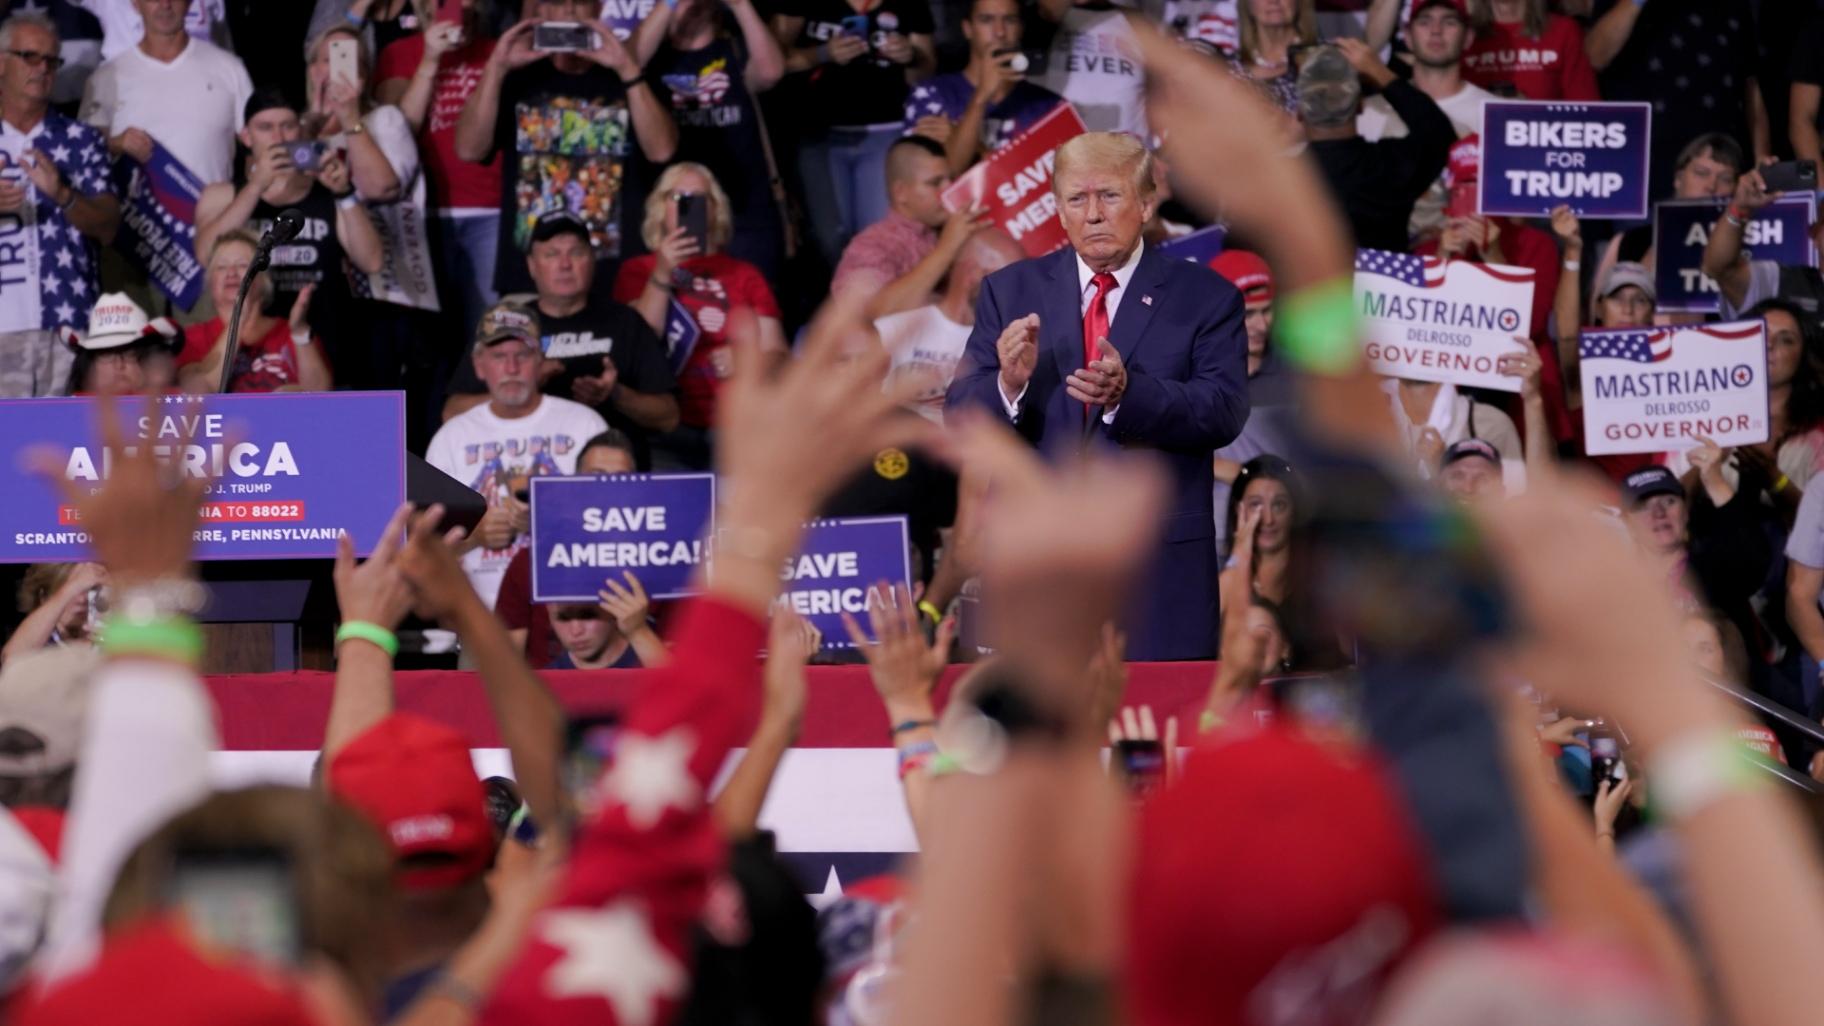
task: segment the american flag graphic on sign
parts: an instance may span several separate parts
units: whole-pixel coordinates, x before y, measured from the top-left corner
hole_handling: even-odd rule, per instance
[[[1433,288],[1443,285],[1446,275],[1446,262],[1435,257],[1372,249],[1362,249],[1357,252],[1355,268],[1357,272],[1373,273],[1389,277],[1411,286],[1421,288]]]
[[[1669,328],[1584,332],[1582,355],[1584,359],[1617,359],[1640,363],[1654,363],[1664,361],[1672,355],[1675,329]],[[1681,329],[1721,340],[1736,340],[1757,337],[1760,329],[1758,324],[1745,327],[1690,326]]]

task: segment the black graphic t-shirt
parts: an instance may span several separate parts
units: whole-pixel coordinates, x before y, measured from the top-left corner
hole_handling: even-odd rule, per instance
[[[771,203],[769,175],[752,97],[745,84],[746,58],[733,41],[719,37],[705,47],[691,51],[674,50],[667,42],[656,53],[647,68],[679,129],[678,161],[696,161],[708,167],[728,194],[736,217]]]
[[[593,298],[582,311],[566,318],[541,314],[543,356],[563,363],[565,369],[543,386],[544,393],[574,400],[574,383],[579,377],[599,376],[611,359],[620,385],[639,393],[656,395],[674,392],[678,384],[669,364],[665,345],[636,311],[622,304]],[[648,466],[647,430],[632,422],[610,401],[594,407],[611,426],[626,432],[635,444],[636,461],[642,468]],[[451,394],[478,394],[487,390],[475,371],[471,347],[448,387]]]
[[[352,301],[345,253],[336,231],[337,212],[334,194],[315,181],[306,195],[297,202],[273,205],[262,199],[254,208],[249,222],[257,235],[266,233],[282,210],[296,208],[304,217],[304,226],[294,240],[273,247],[268,275],[274,290],[265,308],[269,315],[283,319],[288,318],[298,294],[305,286],[315,285],[307,317],[312,329],[326,343],[332,367],[348,343],[349,311]]]
[[[866,19],[865,37],[871,44],[870,51],[842,66],[830,61],[803,73],[809,90],[809,105],[803,110],[806,116],[821,115],[821,124],[833,126],[855,126],[897,123],[902,119],[904,103],[910,90],[903,67],[878,55],[879,45],[887,33],[896,32],[906,36],[933,33],[933,23],[929,5],[921,0],[885,0],[863,14],[845,0],[782,0],[780,14],[805,19],[793,46],[809,49],[843,34],[845,19]]]
[[[533,290],[522,256],[538,219],[547,212],[562,210],[575,215],[589,227],[599,265],[640,250],[638,228],[643,211],[649,169],[636,144],[626,90],[616,73],[595,65],[576,75],[559,70],[548,59],[516,70],[503,83],[495,136],[495,150],[502,154],[502,218],[495,284],[501,294]]]

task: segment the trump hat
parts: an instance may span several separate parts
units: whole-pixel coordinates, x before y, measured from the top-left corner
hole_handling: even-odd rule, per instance
[[[1469,24],[1471,19],[1466,0],[1413,0],[1408,15],[1407,21],[1415,19],[1421,12],[1432,7],[1446,7],[1458,14],[1463,20],[1465,24]]]
[[[1255,253],[1241,250],[1224,250],[1210,260],[1209,266],[1241,291],[1247,301],[1274,300],[1276,293],[1275,284],[1270,267],[1264,259]]]
[[[101,296],[93,308],[87,333],[79,334],[67,327],[63,329],[64,341],[74,348],[91,352],[116,349],[151,338],[174,352],[182,344],[176,324],[165,318],[150,318],[142,308],[124,293],[109,293]]]
[[[479,876],[490,864],[496,847],[484,787],[476,774],[466,739],[459,733],[434,721],[403,713],[391,714],[348,743],[330,762],[327,776],[330,793],[365,815],[386,835],[400,864],[400,881],[408,888],[420,890],[453,887]]]
[[[501,301],[485,311],[478,323],[473,346],[478,350],[505,339],[518,339],[534,349],[541,349],[542,324],[534,306],[512,301]]]
[[[1201,747],[1190,756],[1179,782],[1158,793],[1142,810],[1130,891],[1127,984],[1135,1026],[1233,1026],[1274,1021],[1287,995],[1296,993],[1305,1022],[1360,1022],[1383,981],[1442,919],[1441,899],[1421,836],[1393,772],[1371,750],[1313,740],[1291,727],[1279,726]]]

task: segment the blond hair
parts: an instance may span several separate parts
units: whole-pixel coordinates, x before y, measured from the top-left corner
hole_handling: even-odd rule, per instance
[[[1053,178],[1053,192],[1062,198],[1063,180],[1073,170],[1130,171],[1137,195],[1144,199],[1152,196],[1156,189],[1151,155],[1139,139],[1129,133],[1111,132],[1088,132],[1068,140],[1055,151]]]
[[[1259,25],[1252,12],[1250,0],[1237,0],[1239,57],[1242,65],[1251,65],[1258,55],[1260,31]],[[1294,23],[1299,43],[1308,44],[1317,42],[1317,22],[1314,0],[1296,0],[1298,8]]]
[[[647,197],[641,231],[641,237],[648,249],[656,252],[665,238],[665,209],[680,177],[693,171],[706,181],[711,202],[709,214],[709,237],[705,242],[707,252],[719,251],[727,245],[733,234],[731,203],[728,196],[712,172],[699,162],[681,161],[671,165],[663,171]]]
[[[251,253],[258,253],[259,242],[252,228],[242,227],[227,230],[218,235],[212,243],[207,258],[204,263],[205,272],[212,267],[217,256],[226,245],[242,245],[248,248]],[[261,305],[270,299],[272,289],[271,280],[264,271],[258,273],[253,287],[255,296]],[[223,314],[222,319],[227,321],[227,315]]]

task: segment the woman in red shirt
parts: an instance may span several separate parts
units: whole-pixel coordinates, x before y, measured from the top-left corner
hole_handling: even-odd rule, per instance
[[[286,321],[268,315],[263,311],[272,289],[270,279],[263,273],[256,277],[242,310],[238,348],[229,392],[326,391],[334,385],[328,363],[306,322],[313,285],[300,290]],[[218,391],[225,352],[226,321],[258,245],[252,234],[239,229],[222,233],[213,243],[206,272],[216,318],[185,328],[183,348],[177,357],[178,379],[186,392],[200,394]]]
[[[1474,39],[1463,55],[1463,76],[1474,85],[1500,93],[1508,86],[1521,98],[1549,101],[1596,101],[1601,99],[1594,70],[1584,50],[1584,32],[1572,18],[1547,12],[1545,0],[1492,0],[1492,19],[1478,16]]]
[[[614,299],[632,305],[667,344],[677,378],[681,410],[681,427],[654,440],[654,460],[689,469],[709,469],[716,398],[732,367],[732,337],[739,332],[756,332],[760,349],[770,357],[783,357],[788,350],[776,301],[758,268],[723,252],[733,233],[731,204],[721,185],[704,165],[681,161],[664,170],[647,198],[641,236],[651,252],[623,262],[614,287]],[[707,239],[694,238],[679,222],[678,204],[689,196],[707,204]],[[689,319],[690,325],[673,322],[673,299]],[[683,350],[692,324],[699,334],[692,348]]]

